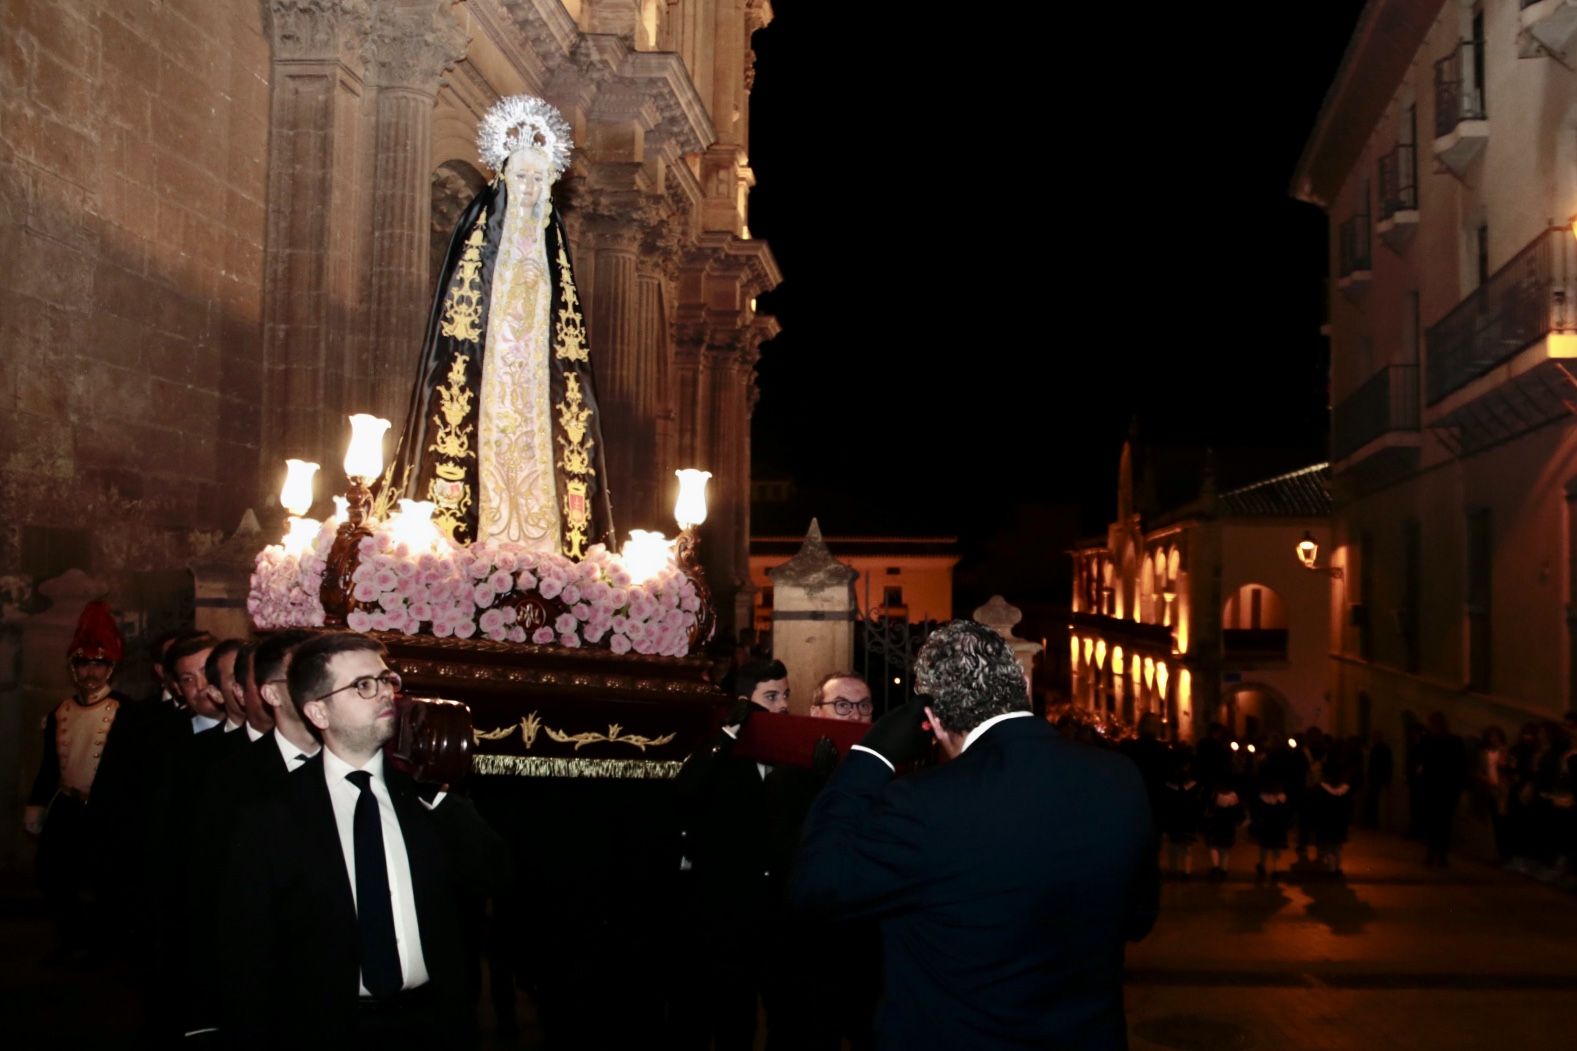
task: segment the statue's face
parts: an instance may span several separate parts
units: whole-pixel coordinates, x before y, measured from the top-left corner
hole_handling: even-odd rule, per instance
[[[507,181],[511,197],[517,200],[525,200],[536,210],[546,201],[551,185],[547,155],[539,149],[533,148],[525,148],[514,151],[507,163]]]

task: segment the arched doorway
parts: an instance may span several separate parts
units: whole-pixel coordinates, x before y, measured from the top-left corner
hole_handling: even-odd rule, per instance
[[[1261,738],[1273,740],[1285,737],[1289,730],[1290,707],[1284,697],[1272,687],[1261,683],[1243,683],[1231,686],[1224,693],[1220,718],[1235,737],[1247,740]]]

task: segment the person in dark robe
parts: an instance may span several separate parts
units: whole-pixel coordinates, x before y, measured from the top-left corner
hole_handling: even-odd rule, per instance
[[[38,839],[37,874],[55,929],[56,942],[48,962],[84,963],[92,954],[113,950],[128,921],[137,867],[127,863],[135,850],[140,814],[139,750],[144,746],[137,706],[127,696],[110,688],[111,680],[124,652],[124,641],[106,602],[92,601],[84,607],[67,654],[74,691],[44,717],[42,759],[26,803],[23,826]]]

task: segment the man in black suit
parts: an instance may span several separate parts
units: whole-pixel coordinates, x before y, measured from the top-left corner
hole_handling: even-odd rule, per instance
[[[291,656],[288,677],[292,702],[322,738],[324,749],[290,775],[281,793],[243,814],[234,837],[224,885],[246,889],[220,916],[227,1042],[233,1045],[391,1048],[464,1047],[475,1043],[477,1033],[461,924],[461,900],[502,890],[510,881],[508,849],[465,799],[415,781],[385,764],[383,746],[394,733],[398,675],[386,667],[382,644],[359,634],[322,635],[300,645]]]
[[[1121,989],[1125,942],[1147,934],[1157,914],[1159,883],[1151,819],[1142,778],[1124,757],[1068,742],[1031,713],[1022,670],[1000,635],[973,622],[955,621],[935,632],[923,646],[915,670],[916,689],[931,703],[911,702],[878,722],[838,768],[810,814],[791,886],[795,902],[805,909],[879,919],[885,948],[885,1002],[877,1023],[883,1048],[1056,1048],[1098,1051],[1127,1047]],[[950,760],[937,767],[895,780],[894,768],[923,757],[933,736]]]

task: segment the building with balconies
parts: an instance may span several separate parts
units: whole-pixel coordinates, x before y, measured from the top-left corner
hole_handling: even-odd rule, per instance
[[[1070,629],[1072,703],[1116,723],[1132,725],[1148,712],[1159,716],[1174,739],[1191,740],[1217,720],[1241,737],[1276,736],[1315,724],[1327,729],[1328,594],[1333,576],[1299,563],[1299,544],[1306,541],[1318,547],[1328,542],[1330,503],[1326,464],[1319,464],[1218,494],[1208,466],[1197,499],[1145,521],[1135,504],[1132,444],[1126,444],[1119,469],[1118,511],[1105,536],[1074,549],[1072,611]]]
[[[1567,0],[1371,0],[1364,9],[1299,163],[1291,191],[1329,214],[1332,291],[1330,298],[1333,518],[1330,670],[1335,729],[1352,734],[1381,728],[1397,741],[1410,721],[1440,709],[1463,731],[1557,716],[1572,705],[1577,623],[1569,613],[1577,584],[1577,426],[1577,245],[1570,225],[1577,203],[1577,5]],[[1356,229],[1378,215],[1363,295],[1351,295]]]

